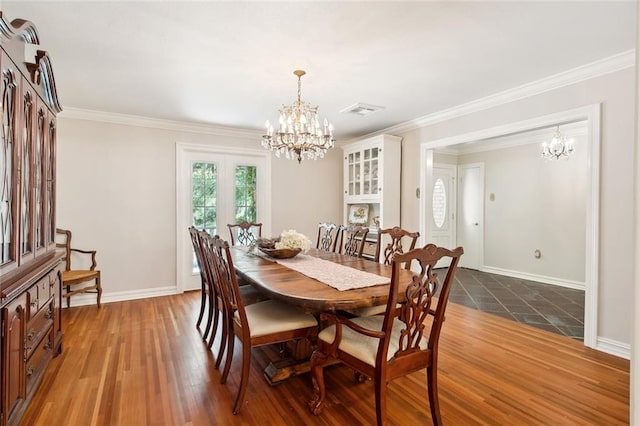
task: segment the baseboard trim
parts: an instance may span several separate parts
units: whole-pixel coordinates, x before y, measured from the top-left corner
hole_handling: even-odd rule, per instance
[[[629,360],[631,359],[631,349],[630,344],[624,343],[610,339],[601,337],[597,337],[596,349],[609,354],[623,358]]]
[[[568,288],[580,290],[585,290],[585,283],[583,282],[562,279],[540,275],[498,268],[487,266],[482,266],[479,271],[490,273],[538,282],[542,283],[555,285]]]
[[[175,286],[167,286],[147,289],[133,290],[109,293],[103,293],[101,299],[101,303],[108,303],[134,300],[178,294]],[[71,297],[71,307],[83,306],[96,304],[96,293],[86,293]],[[62,300],[63,308],[66,308],[66,301]]]

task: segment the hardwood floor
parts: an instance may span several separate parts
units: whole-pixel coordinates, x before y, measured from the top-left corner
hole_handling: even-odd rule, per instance
[[[376,423],[372,381],[355,384],[352,372],[342,365],[329,366],[325,373],[327,396],[325,411],[317,417],[308,412],[306,405],[312,394],[309,374],[296,377],[279,386],[270,387],[262,376],[262,371],[269,361],[277,359],[277,348],[254,349],[250,381],[243,410],[235,417],[231,408],[239,380],[240,354],[237,346],[228,384],[219,384],[220,373],[213,369],[213,359],[195,326],[200,294],[193,292],[183,295],[106,304],[99,310],[93,305],[62,310],[65,335],[62,354],[53,360],[40,389],[23,417],[21,425],[265,425],[336,424],[359,425]],[[629,361],[583,347],[580,342],[463,306],[450,303],[441,338],[439,377],[440,402],[444,423],[450,425],[524,425],[629,424]],[[425,374],[421,372],[394,381],[388,386],[388,423],[398,425],[431,423],[425,389]]]

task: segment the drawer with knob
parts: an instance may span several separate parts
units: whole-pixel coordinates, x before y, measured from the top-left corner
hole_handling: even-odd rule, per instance
[[[26,330],[24,350],[24,358],[26,361],[30,357],[45,335],[49,332],[53,325],[54,311],[53,313],[54,306],[53,301],[50,299],[46,307],[37,312],[27,323]]]
[[[50,297],[54,292],[55,288],[54,287],[58,279],[57,276],[57,270],[53,270],[39,280],[27,290],[28,298],[28,318],[32,317],[42,308],[47,304]]]
[[[30,357],[26,361],[26,367],[25,371],[26,377],[26,385],[27,395],[31,390],[31,388],[39,382],[49,362],[53,356],[51,333],[52,333],[52,328],[50,327],[47,334],[34,349]]]

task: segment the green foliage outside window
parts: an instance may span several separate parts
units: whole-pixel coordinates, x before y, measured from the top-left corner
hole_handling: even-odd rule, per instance
[[[235,175],[235,219],[236,223],[243,222],[257,222],[256,199],[257,170],[256,166],[236,166]]]
[[[216,225],[217,211],[217,168],[216,164],[210,163],[193,163],[192,170],[192,203],[193,225],[199,229],[204,229],[213,235],[217,233]]]

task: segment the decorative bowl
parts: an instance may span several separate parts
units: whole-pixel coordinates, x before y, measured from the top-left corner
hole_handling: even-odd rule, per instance
[[[265,238],[259,238],[256,242],[257,247],[261,249],[263,248],[266,249],[274,249],[275,247],[275,242],[277,242],[273,239]]]
[[[267,248],[259,247],[259,250],[271,257],[277,259],[287,259],[295,257],[298,253],[302,252],[300,248],[294,249],[285,248],[279,249],[272,248],[272,249]]]

